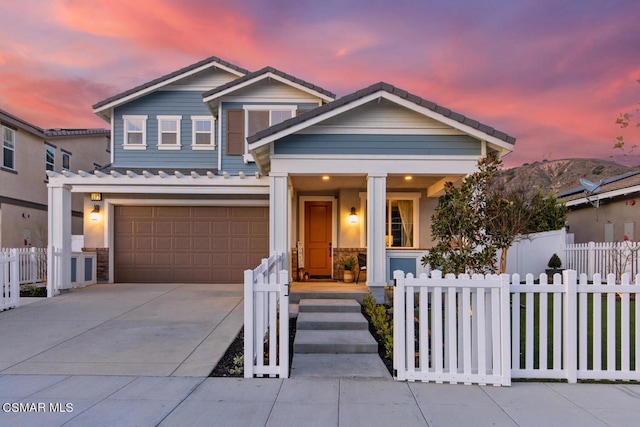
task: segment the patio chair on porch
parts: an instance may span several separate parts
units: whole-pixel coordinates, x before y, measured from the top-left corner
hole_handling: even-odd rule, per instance
[[[358,255],[358,263],[359,269],[358,274],[356,279],[356,283],[358,283],[360,274],[364,269],[365,272],[367,268],[366,264],[367,260],[366,254],[361,253],[359,254]]]

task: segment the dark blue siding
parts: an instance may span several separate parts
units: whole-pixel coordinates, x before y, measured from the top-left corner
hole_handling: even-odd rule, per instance
[[[155,168],[217,168],[218,151],[195,151],[191,149],[192,139],[192,129],[191,116],[211,116],[211,113],[203,102],[201,91],[158,91],[117,108],[115,112],[114,131],[114,166],[120,167]],[[147,115],[147,150],[123,150],[123,115]],[[158,150],[157,146],[158,136],[157,115],[181,115],[181,150]],[[217,126],[213,130],[217,135]]]
[[[303,134],[301,135],[290,135],[276,142],[274,149],[274,154],[336,154],[347,155],[351,154],[372,155],[481,155],[481,142],[469,136],[463,135],[386,135],[374,134],[370,135],[358,134]]]

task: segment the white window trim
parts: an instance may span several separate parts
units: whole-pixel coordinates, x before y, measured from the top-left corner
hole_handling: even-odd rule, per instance
[[[16,157],[16,131],[8,127],[2,126],[0,129],[2,132],[2,141],[1,148],[2,162],[1,166],[6,169],[14,171],[17,170]],[[13,167],[11,167],[4,165],[4,150],[6,149],[12,151],[13,163]],[[5,134],[5,130],[9,130],[12,134],[12,138],[11,142],[13,146],[12,148],[5,146],[5,140],[4,136]]]
[[[146,150],[147,146],[147,123],[148,115],[122,115],[123,123],[123,149],[128,150]],[[143,120],[142,133],[142,144],[128,144],[127,120]]]
[[[245,139],[244,150],[245,154],[243,155],[244,163],[255,162],[253,156],[249,153],[248,148],[248,144],[246,140],[249,131],[248,128],[249,121],[248,117],[249,111],[291,111],[291,117],[295,117],[296,112],[299,107],[296,105],[283,105],[273,104],[271,105],[243,105],[244,113],[244,127]],[[272,126],[271,119],[271,113],[269,116],[269,126]]]
[[[158,137],[157,146],[158,150],[181,150],[181,124],[182,116],[178,115],[158,115],[156,117],[158,125]],[[172,122],[176,122],[176,144],[162,144],[162,133],[161,126],[163,121]],[[175,133],[173,132],[165,132],[168,133]]]
[[[422,195],[418,192],[388,192],[386,195],[385,208],[387,200],[412,200],[414,204],[413,215],[413,246],[409,247],[401,247],[387,246],[386,249],[412,249],[419,248],[420,224],[419,220],[420,218],[420,204],[419,202]],[[367,242],[366,241],[366,215],[365,215],[367,203],[367,192],[359,192],[360,202],[360,210],[363,214],[363,219],[361,222],[361,247],[366,247]]]
[[[215,118],[211,116],[191,116],[192,128],[192,144],[191,146],[192,150],[216,150],[214,133],[215,131]],[[211,129],[210,144],[208,145],[195,143],[197,134],[196,130],[195,121],[210,121],[211,125]]]
[[[55,165],[56,149],[53,145],[45,144],[45,170],[48,170],[55,171]],[[53,150],[53,159],[52,163],[48,162],[47,159],[47,154],[49,150],[49,148]],[[51,165],[51,169],[47,169],[47,165]]]
[[[61,169],[64,170],[71,170],[71,153],[64,151],[61,150]],[[70,167],[66,168],[64,166],[65,161],[64,163],[65,156],[68,157],[68,166]]]

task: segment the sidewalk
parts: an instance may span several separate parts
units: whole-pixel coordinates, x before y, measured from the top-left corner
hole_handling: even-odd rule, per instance
[[[621,384],[617,385],[540,383],[515,383],[510,388],[397,382],[389,380],[320,379],[256,379],[100,376],[0,375],[0,425],[59,426],[234,426],[403,426],[480,426],[489,425],[512,426],[635,426],[640,418],[640,385]]]

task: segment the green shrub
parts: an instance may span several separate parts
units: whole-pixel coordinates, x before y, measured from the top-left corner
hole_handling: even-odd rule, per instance
[[[558,255],[554,253],[552,257],[550,259],[548,263],[548,267],[552,269],[557,269],[561,268],[562,264],[562,263]]]
[[[388,358],[392,358],[393,354],[393,319],[389,312],[393,308],[387,310],[386,306],[377,304],[376,301],[371,292],[363,297],[363,308],[371,323],[379,336],[381,337],[383,345],[385,349],[385,356]],[[385,295],[386,299],[389,298],[389,295]]]

